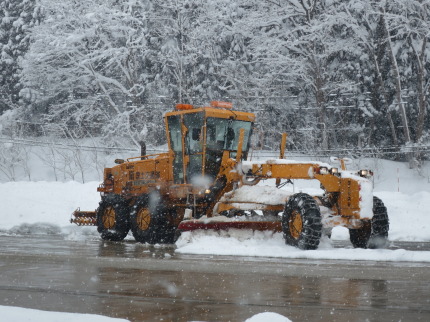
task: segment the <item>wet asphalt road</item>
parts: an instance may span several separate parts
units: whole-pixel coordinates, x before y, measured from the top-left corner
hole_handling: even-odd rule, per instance
[[[430,263],[419,263],[358,262],[325,260],[301,260],[237,257],[186,255],[176,254],[172,246],[152,247],[129,241],[120,243],[104,242],[100,240],[68,241],[60,236],[0,236],[0,305],[18,306],[45,310],[97,314],[128,319],[132,321],[243,321],[257,313],[266,312],[277,312],[295,321],[430,321]],[[391,247],[415,250],[429,250],[430,243],[400,243]]]

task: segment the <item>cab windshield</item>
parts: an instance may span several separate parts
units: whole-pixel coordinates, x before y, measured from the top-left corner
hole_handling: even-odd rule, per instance
[[[243,151],[248,151],[248,144],[251,128],[251,122],[240,121],[236,120],[229,119],[207,118],[207,149],[218,150],[222,150],[237,151],[238,147],[240,129],[244,129],[245,133],[244,134]]]

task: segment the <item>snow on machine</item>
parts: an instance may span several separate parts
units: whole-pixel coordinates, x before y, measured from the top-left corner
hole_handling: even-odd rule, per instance
[[[372,181],[372,172],[368,170],[352,171],[346,170],[345,159],[338,159],[342,167],[338,168],[322,162],[301,162],[284,159],[286,135],[282,136],[279,159],[262,161],[247,161],[255,114],[233,110],[231,103],[215,101],[206,107],[196,107],[186,104],[177,104],[175,111],[166,113],[164,119],[167,133],[168,151],[164,153],[134,157],[126,160],[115,160],[116,166],[104,169],[104,180],[97,190],[101,193],[101,200],[96,212],[75,210],[70,222],[80,225],[95,225],[104,240],[121,241],[131,231],[136,241],[146,243],[174,243],[179,232],[201,229],[227,230],[232,228],[275,231],[282,232],[287,244],[306,250],[317,248],[323,233],[329,233],[333,227],[342,226],[349,229],[351,242],[354,247],[373,248],[385,246],[388,237],[389,223],[387,211],[381,200],[373,196]],[[318,180],[324,192],[321,196],[312,196],[303,192],[291,193],[279,188],[295,179]],[[275,179],[276,185],[270,186],[257,185],[261,180]]]

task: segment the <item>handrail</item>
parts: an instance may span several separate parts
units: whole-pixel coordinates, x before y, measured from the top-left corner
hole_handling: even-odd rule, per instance
[[[127,162],[131,161],[129,160],[138,159],[142,159],[140,160],[148,159],[150,157],[154,157],[158,156],[165,155],[168,157],[169,152],[164,152],[166,153],[160,153],[147,155],[135,157],[127,158]]]

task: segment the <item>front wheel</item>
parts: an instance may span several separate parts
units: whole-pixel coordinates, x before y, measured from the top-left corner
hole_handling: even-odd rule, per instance
[[[350,229],[350,240],[352,244],[355,248],[368,248],[373,249],[386,247],[388,238],[389,225],[389,221],[386,207],[380,199],[376,197],[373,197],[373,218],[369,221],[364,222],[362,227],[358,229]]]
[[[97,229],[103,240],[120,241],[126,237],[129,231],[129,207],[123,198],[118,195],[107,195],[102,199],[96,212],[96,217]]]
[[[282,218],[282,225],[283,233],[286,243],[286,244],[294,246],[304,250],[308,250],[317,249],[319,244],[322,232],[322,226],[320,210],[315,200],[310,195],[303,193],[298,193],[291,197],[286,204]]]

